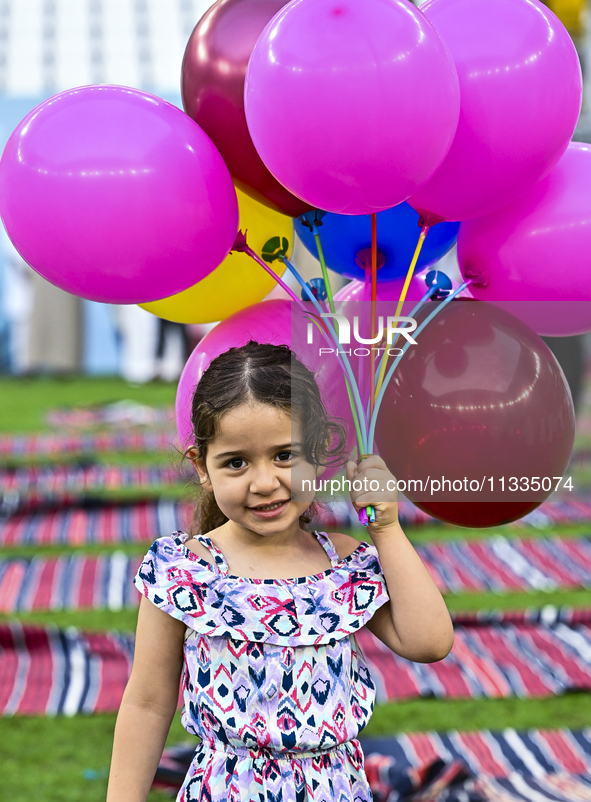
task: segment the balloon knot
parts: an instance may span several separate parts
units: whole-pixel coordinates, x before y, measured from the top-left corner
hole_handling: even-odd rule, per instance
[[[468,267],[464,272],[464,278],[469,280],[476,285],[484,287],[488,286],[490,282],[488,273],[485,269],[474,267]]]
[[[312,232],[319,227],[322,226],[322,218],[328,213],[317,209],[305,213],[299,216],[298,220]]]
[[[367,270],[371,270],[372,262],[372,248],[366,248],[359,251],[356,256],[355,261],[358,267]],[[382,268],[385,264],[386,260],[384,255],[379,250],[377,253],[377,269]]]
[[[429,227],[433,226],[441,222],[444,222],[444,218],[436,214],[429,212],[423,213],[419,212],[418,226],[422,228],[426,226]]]
[[[431,300],[440,300],[448,296],[452,289],[452,283],[448,276],[442,271],[433,270],[428,272],[425,278],[428,289],[435,288],[435,291],[431,297]]]
[[[289,248],[289,243],[288,238],[276,236],[270,239],[263,245],[262,252],[262,257],[265,262],[271,263],[278,259],[282,260],[287,257],[287,253]]]
[[[247,241],[246,234],[247,236],[247,230],[243,231],[239,230],[236,236],[235,241],[231,249],[231,252],[235,251],[238,252],[246,252],[249,247]]]
[[[322,278],[312,278],[307,284],[307,286],[315,298],[320,301],[326,300],[327,296],[326,284]],[[304,301],[308,301],[309,297],[306,292],[302,289],[301,296]]]

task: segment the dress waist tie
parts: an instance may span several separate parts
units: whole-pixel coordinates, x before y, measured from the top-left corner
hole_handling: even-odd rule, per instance
[[[203,739],[197,747],[197,752],[208,749],[244,758],[249,758],[254,761],[283,760],[321,759],[330,763],[332,758],[337,756],[339,752],[345,751],[353,758],[359,758],[362,754],[358,739],[354,739],[326,748],[319,748],[308,750],[277,750],[258,745],[253,747],[239,746],[223,742],[218,739]]]

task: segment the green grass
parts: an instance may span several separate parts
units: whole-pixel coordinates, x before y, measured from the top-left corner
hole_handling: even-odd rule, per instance
[[[507,610],[521,610],[530,607],[540,608],[546,605],[565,606],[580,608],[591,606],[591,593],[589,589],[578,588],[578,589],[567,590],[522,592],[453,594],[443,594],[449,611],[469,611],[498,609]]]
[[[39,432],[51,430],[45,420],[46,411],[53,408],[100,404],[106,404],[127,399],[143,404],[157,406],[174,406],[176,385],[172,383],[153,382],[145,385],[132,385],[119,378],[79,377],[58,379],[52,378],[26,378],[4,377],[0,378],[0,427],[3,432]]]
[[[33,799],[42,802],[104,802],[116,714],[98,714],[93,716],[57,717],[20,717],[0,719],[0,752],[2,764],[1,798],[15,802],[28,802]],[[198,741],[183,730],[178,714],[173,722],[167,744],[176,744],[182,741]],[[147,799],[151,802],[167,799],[163,794],[151,792]],[[91,779],[84,776],[86,772],[90,773]]]
[[[97,631],[114,630],[122,632],[134,632],[137,624],[137,608],[126,608],[118,611],[105,609],[91,610],[36,611],[36,612],[14,614],[0,614],[0,623],[19,622],[23,624],[32,624],[44,626],[54,625],[60,628],[66,628],[72,626],[85,631]]]
[[[583,523],[563,524],[542,528],[536,528],[529,526],[516,526],[508,525],[483,529],[477,529],[458,527],[445,524],[410,527],[404,527],[407,535],[414,544],[425,544],[430,541],[443,541],[468,540],[488,538],[500,535],[509,538],[538,538],[558,536],[563,537],[582,537],[591,535],[591,521]]]
[[[129,543],[124,542],[118,543],[88,543],[78,547],[65,544],[44,544],[40,545],[30,544],[22,544],[0,548],[0,553],[3,559],[15,557],[31,557],[35,556],[54,557],[76,554],[81,555],[110,554],[116,551],[134,555],[144,555],[151,544],[152,540]]]
[[[63,717],[18,717],[0,720],[0,753],[2,757],[2,797],[13,802],[28,802],[32,799],[55,802],[104,802],[106,791],[115,714],[89,716]],[[512,728],[586,727],[591,719],[591,694],[570,694],[546,699],[414,700],[378,705],[363,735],[367,737],[391,735],[401,732],[435,730],[439,731]],[[178,714],[173,723],[167,743],[174,744],[184,741],[195,742],[181,726]],[[152,802],[165,799],[163,795],[152,792],[148,798]],[[84,772],[93,772],[94,779],[85,779]]]

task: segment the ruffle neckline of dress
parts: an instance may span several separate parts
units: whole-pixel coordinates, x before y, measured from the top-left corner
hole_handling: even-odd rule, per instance
[[[133,580],[139,591],[158,607],[184,623],[198,634],[288,646],[328,644],[356,633],[389,598],[376,548],[365,543],[333,568],[312,576],[302,578],[305,582],[284,580],[256,580],[228,576],[186,548],[179,534],[155,540]]]
[[[308,582],[315,582],[329,575],[340,568],[346,567],[363,551],[371,547],[364,540],[352,553],[329,568],[315,574],[300,577],[288,578],[274,578],[264,579],[238,576],[223,572],[219,572],[224,578],[252,584],[286,584],[290,585],[301,584]],[[189,537],[185,532],[177,532],[173,534],[172,539],[186,558],[199,564],[210,571],[218,572],[219,568],[211,563],[201,558],[184,544]]]

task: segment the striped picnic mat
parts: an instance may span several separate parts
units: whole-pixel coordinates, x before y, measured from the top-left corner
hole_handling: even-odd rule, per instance
[[[435,542],[427,545],[417,545],[416,549],[440,590],[446,592],[525,590],[552,590],[560,588],[591,586],[591,537],[565,538],[559,537],[526,539],[495,536],[484,539]]]
[[[416,548],[440,590],[451,592],[484,590],[545,589],[591,586],[591,538],[526,540],[497,537],[489,540],[434,543]],[[0,611],[11,612],[38,610],[86,609],[107,607],[114,609],[137,605],[137,597],[129,591],[141,557],[128,557],[121,553],[93,556],[74,554],[57,558],[35,557],[0,559]],[[154,537],[157,528],[190,515],[190,506],[184,511],[163,506],[156,508],[147,506],[141,514],[136,507],[101,511],[103,517],[111,515],[113,522],[118,514],[130,535],[147,529],[148,538]],[[95,536],[104,542],[99,529],[107,526],[95,523]],[[65,524],[62,533],[69,537],[69,529]],[[54,534],[60,534],[59,524],[55,523]],[[76,524],[72,519],[70,526],[75,528]],[[112,542],[121,542],[119,537]]]
[[[365,769],[376,802],[498,802],[591,802],[591,730],[539,730],[519,731],[507,729],[503,731],[432,732],[412,733],[384,738],[362,738],[361,742],[365,756]],[[192,759],[195,747],[195,742],[165,748],[155,777],[154,786],[176,797]]]
[[[377,698],[379,702],[416,697],[460,698],[503,697],[541,697],[560,694],[570,690],[591,690],[591,611],[559,611],[552,606],[535,613],[497,613],[487,616],[475,614],[454,616],[455,639],[453,649],[444,660],[434,663],[417,663],[406,660],[393,653],[364,627],[356,636],[377,687]]]
[[[362,740],[366,771],[374,797],[374,802],[396,802],[403,799],[414,800],[457,802],[473,799],[488,802],[591,802],[591,730],[539,730],[519,731],[508,729],[502,731],[435,732],[403,734],[393,737]],[[429,785],[424,768],[436,766],[436,761],[442,761],[449,767],[460,765],[466,768],[467,781],[446,785],[444,777],[438,788],[435,781]],[[424,784],[432,791],[430,795],[424,790],[412,795],[412,788]]]
[[[94,507],[75,507],[34,514],[18,514],[0,522],[0,546],[55,544],[81,545],[87,543],[114,543],[146,541],[151,542],[159,536],[187,527],[192,519],[194,504],[160,500],[156,502],[144,502],[140,504],[120,504],[98,505]]]
[[[47,423],[55,427],[70,429],[74,428],[86,430],[106,426],[174,426],[175,420],[175,411],[174,406],[167,407],[163,406],[155,407],[128,400],[121,400],[109,404],[101,405],[88,405],[77,407],[66,407],[49,410],[46,415]]]
[[[110,633],[80,633],[75,629],[60,630],[55,627],[23,626],[19,624],[0,625],[0,711],[2,715],[74,714],[114,711],[118,709],[130,673],[133,656],[133,636]]]
[[[131,557],[120,551],[111,554],[95,556],[71,555],[55,558],[34,557],[29,559],[18,558],[0,561],[0,612],[7,613],[48,610],[98,609],[105,608],[116,610],[126,607],[136,607],[139,603],[139,596],[132,582],[141,561],[141,556]]]
[[[22,498],[59,498],[61,494],[85,493],[91,490],[112,490],[130,487],[140,489],[156,485],[165,485],[184,484],[194,476],[194,472],[175,465],[129,465],[125,466],[100,464],[61,464],[0,468],[0,493],[18,494]]]
[[[20,456],[46,456],[59,457],[66,454],[123,451],[168,451],[174,443],[178,445],[173,431],[108,432],[83,434],[66,434],[0,435],[0,458]]]
[[[448,591],[515,588],[531,589],[584,586],[589,584],[590,555],[588,538],[578,540],[557,538],[545,540],[538,546],[536,540],[518,542],[499,537],[489,541],[456,542],[420,548],[425,562],[433,568],[432,573],[439,586]],[[77,504],[48,511],[42,507],[36,512],[18,512],[0,520],[0,546],[26,544],[107,542],[112,543],[147,540],[152,541],[157,537],[188,526],[192,518],[194,506],[190,503],[162,499],[140,503]],[[316,527],[322,529],[360,528],[351,504],[342,504],[336,511],[335,506],[322,508]],[[401,505],[400,515],[403,525],[417,523],[413,510],[424,515],[407,501],[407,506]],[[156,472],[153,477],[166,476],[164,468],[161,474]],[[150,475],[150,469],[146,469],[146,477]],[[591,504],[588,515],[591,521]]]
[[[532,696],[544,697],[572,690],[591,690],[591,611],[557,611],[553,608],[537,612],[456,617],[454,649],[445,660],[431,664],[413,663],[395,655],[365,629],[358,632],[357,638],[377,687],[377,701],[431,696],[450,698]],[[0,625],[0,715],[91,712],[117,709],[129,674],[134,636],[109,633],[81,633],[74,629],[62,631],[54,627],[40,627],[10,623]]]

